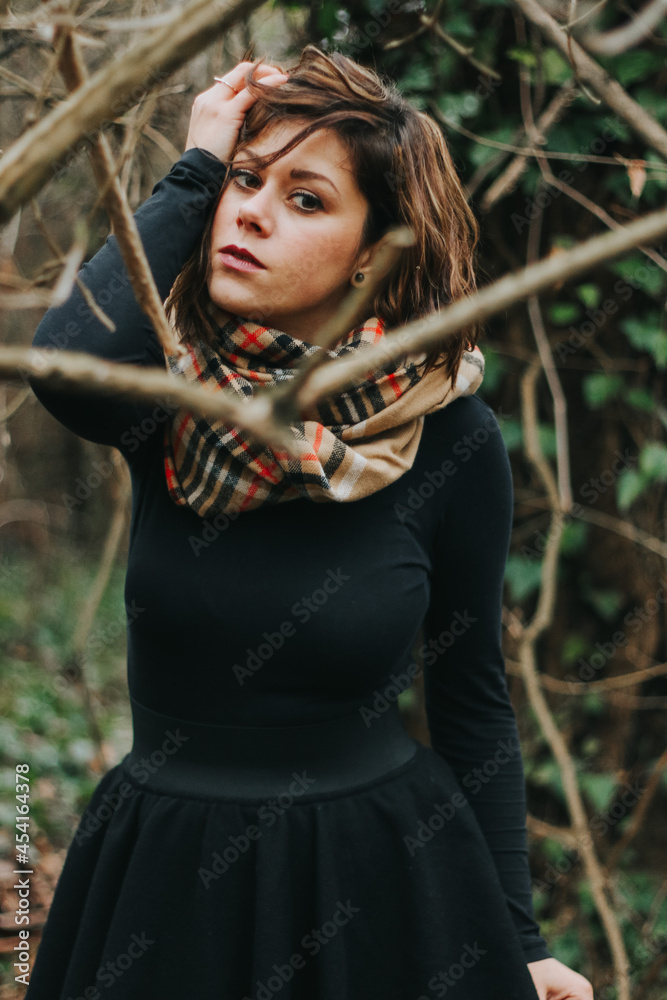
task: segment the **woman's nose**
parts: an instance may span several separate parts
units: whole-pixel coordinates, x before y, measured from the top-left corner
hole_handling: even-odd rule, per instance
[[[237,226],[241,228],[246,226],[253,229],[266,232],[271,229],[272,223],[269,201],[265,188],[243,197],[238,209],[237,218]]]

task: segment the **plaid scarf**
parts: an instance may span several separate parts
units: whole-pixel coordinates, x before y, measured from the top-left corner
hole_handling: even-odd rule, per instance
[[[300,414],[303,420],[290,426],[296,440],[304,445],[299,460],[252,438],[243,428],[196,416],[180,407],[164,426],[164,466],[169,494],[176,504],[189,507],[202,517],[212,517],[221,512],[237,512],[302,497],[318,502],[350,502],[369,495],[396,480],[413,465],[426,414],[440,409],[459,396],[476,392],[485,373],[483,354],[478,347],[464,353],[455,386],[439,369],[420,376],[415,367],[427,354],[408,355],[404,364],[392,362],[365,376],[363,380],[343,393],[318,401]],[[213,348],[200,339],[182,359],[168,354],[164,357],[170,372],[212,389],[227,388],[248,399],[258,389],[293,378],[292,365],[322,348],[235,315],[217,329]],[[374,316],[353,330],[327,352],[332,359],[374,346],[385,337],[385,321]]]

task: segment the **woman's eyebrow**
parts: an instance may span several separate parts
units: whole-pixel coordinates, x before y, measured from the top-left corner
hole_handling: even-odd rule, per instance
[[[290,177],[297,179],[307,180],[311,179],[322,180],[331,185],[336,192],[339,193],[334,183],[327,176],[306,169],[298,168],[293,168],[290,172]]]
[[[329,184],[338,195],[340,193],[332,180],[324,175],[318,173],[304,168],[293,168],[290,172],[290,178],[300,180],[322,180]],[[249,159],[253,159],[253,152],[251,147],[245,147],[242,152],[248,154]]]

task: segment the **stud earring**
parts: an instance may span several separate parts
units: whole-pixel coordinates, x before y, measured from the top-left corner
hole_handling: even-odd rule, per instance
[[[362,272],[357,272],[355,276],[355,282],[360,283],[364,280],[365,276]]]

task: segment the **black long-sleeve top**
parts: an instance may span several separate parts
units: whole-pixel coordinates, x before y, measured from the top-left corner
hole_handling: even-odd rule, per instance
[[[433,749],[452,766],[490,847],[527,962],[551,957],[533,914],[527,847],[524,771],[515,716],[507,688],[501,644],[502,588],[513,514],[513,489],[508,456],[494,412],[478,396],[463,397],[427,417],[414,466],[391,485],[355,502],[318,504],[302,498],[208,521],[169,499],[163,467],[162,436],[167,410],[123,396],[66,391],[31,381],[36,397],[57,420],[82,438],[116,447],[128,462],[132,480],[132,514],[125,590],[130,694],[157,711],[204,722],[291,725],[328,719],[366,704],[371,709],[407,687],[423,664],[427,716]],[[48,310],[35,332],[33,347],[81,351],[115,362],[167,368],[153,328],[136,303],[114,235],[81,270],[80,276],[117,328],[111,333],[94,315],[77,287],[65,305]],[[227,167],[210,153],[196,148],[186,151],[134,215],[162,299],[197,243]]]

